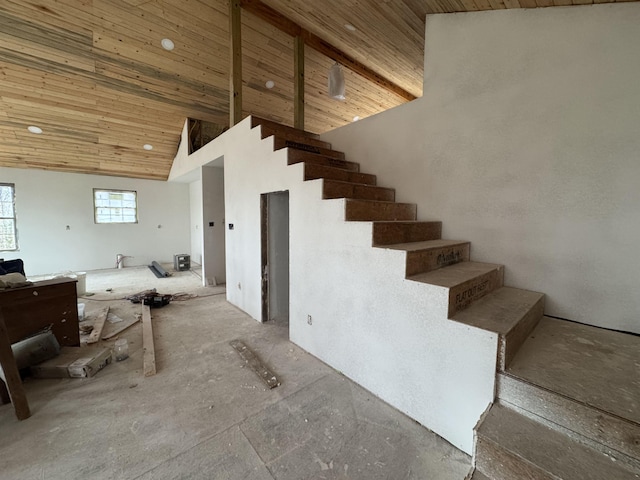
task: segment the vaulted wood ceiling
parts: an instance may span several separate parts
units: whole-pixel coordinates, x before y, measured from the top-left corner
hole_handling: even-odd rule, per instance
[[[224,0],[1,0],[0,5],[0,165],[5,166],[157,179],[167,179],[185,118],[190,117],[226,125],[229,121],[229,51],[228,2]],[[266,4],[415,96],[422,94],[424,15],[434,13],[571,4],[571,0],[262,0]],[[252,114],[293,125],[293,38],[245,10],[242,15],[243,77],[243,115]],[[347,101],[332,100],[326,95],[327,73],[333,61],[307,47],[305,62],[306,96],[305,129],[320,133],[403,103],[407,100],[346,69]],[[162,49],[160,41],[168,37],[176,44],[173,52]],[[37,136],[26,131],[29,125],[41,126],[43,133]],[[273,90],[265,87],[267,79],[276,82]],[[345,29],[345,23],[357,27],[355,32]],[[150,151],[142,149],[145,143],[154,146]],[[572,3],[593,3],[589,0],[576,0]]]

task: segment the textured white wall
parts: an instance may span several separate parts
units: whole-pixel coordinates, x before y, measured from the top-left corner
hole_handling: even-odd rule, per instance
[[[202,180],[197,180],[189,184],[190,218],[190,225],[191,247],[190,253],[192,262],[203,265],[203,215],[203,203]]]
[[[48,274],[71,270],[78,271],[108,268],[114,268],[117,253],[134,257],[126,259],[125,264],[129,266],[149,264],[153,260],[172,263],[174,253],[182,253],[189,250],[189,187],[185,184],[170,184],[165,182],[105,176],[86,175],[0,167],[1,182],[16,183],[16,209],[20,252],[0,252],[0,256],[7,259],[23,258],[27,275]],[[120,225],[116,224],[95,224],[93,213],[93,188],[137,190],[139,224]]]
[[[223,168],[204,166],[202,170],[202,230],[204,250],[203,277],[205,284],[215,285],[226,283],[225,262],[224,189],[224,172]],[[209,222],[214,222],[214,227],[209,226]]]
[[[424,90],[423,97],[413,102],[325,134],[323,138],[348,154],[348,159],[361,163],[363,171],[377,174],[381,184],[397,188],[397,200],[417,203],[419,218],[443,220],[443,236],[472,241],[472,259],[506,264],[506,284],[547,293],[547,314],[605,327],[640,333],[640,297],[636,292],[640,277],[635,259],[640,241],[640,134],[640,63],[637,50],[640,43],[640,3],[627,3],[544,9],[524,9],[431,16],[427,17]]]

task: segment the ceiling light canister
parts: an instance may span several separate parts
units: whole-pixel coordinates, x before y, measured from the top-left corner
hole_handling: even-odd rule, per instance
[[[175,44],[174,43],[171,39],[165,38],[161,40],[161,44],[164,49],[170,51],[174,49],[175,48]]]
[[[356,116],[353,117],[353,122],[356,122],[360,120],[360,117],[356,115]]]
[[[344,28],[352,32],[356,31],[357,30],[355,26],[349,23],[348,23],[344,25]]]
[[[147,144],[143,145],[143,147],[145,150],[152,150],[153,148],[154,147],[150,144]]]
[[[31,125],[27,127],[28,131],[35,134],[42,134],[43,132],[43,131],[40,127]]]
[[[270,89],[274,88],[275,84],[275,82],[271,80],[267,80],[265,84],[266,88]]]

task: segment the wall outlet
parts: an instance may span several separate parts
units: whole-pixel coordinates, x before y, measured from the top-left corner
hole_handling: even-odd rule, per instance
[[[313,322],[312,317],[313,316],[309,315],[307,317],[307,323],[310,325],[312,325]]]

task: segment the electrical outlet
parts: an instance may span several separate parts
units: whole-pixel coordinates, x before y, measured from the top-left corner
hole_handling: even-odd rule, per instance
[[[313,322],[312,317],[313,316],[309,315],[307,317],[307,323],[310,325],[312,325]]]
[[[209,223],[209,227],[214,227],[214,222],[212,221],[210,222]]]

